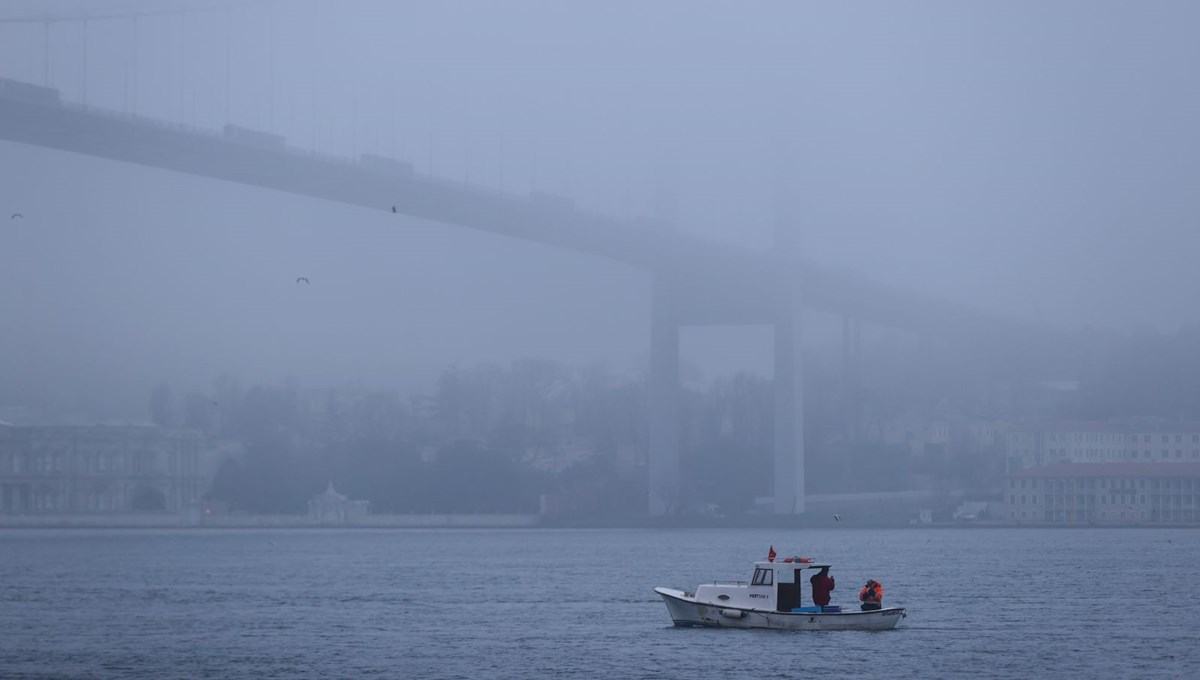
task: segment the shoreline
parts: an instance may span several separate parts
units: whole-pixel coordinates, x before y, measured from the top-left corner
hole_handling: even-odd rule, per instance
[[[305,515],[243,515],[197,518],[178,515],[158,514],[118,514],[111,515],[0,515],[0,529],[280,529],[625,529],[773,529],[790,530],[813,529],[875,530],[882,529],[1070,529],[1074,528],[1185,529],[1200,529],[1200,523],[1106,523],[1072,524],[988,521],[919,523],[859,522],[845,521],[834,523],[822,518],[761,516],[732,518],[648,517],[619,517],[576,520],[549,518],[534,514],[435,514],[369,515],[344,523],[318,522]]]

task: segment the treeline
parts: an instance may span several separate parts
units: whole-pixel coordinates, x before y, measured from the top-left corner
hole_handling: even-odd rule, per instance
[[[166,385],[154,389],[149,409],[156,423],[200,428],[214,441],[237,441],[244,454],[225,461],[208,497],[245,512],[302,512],[307,501],[331,481],[342,494],[371,501],[373,512],[524,512],[537,510],[543,496],[564,513],[641,514],[646,508],[647,391],[644,376],[615,375],[601,367],[577,369],[542,360],[523,360],[507,366],[450,367],[443,372],[430,394],[408,398],[387,391],[305,390],[293,383],[242,387],[235,378],[220,377],[209,390],[176,395]],[[916,451],[882,435],[887,423],[901,417],[958,418],[980,422],[1068,418],[1105,419],[1137,415],[1200,420],[1200,333],[1192,327],[1174,335],[1136,334],[1122,337],[1081,334],[1062,347],[1060,363],[1026,369],[971,364],[967,354],[950,355],[937,346],[892,344],[870,349],[859,367],[849,369],[833,357],[812,353],[805,363],[805,441],[809,493],[902,490],[917,478],[943,488],[988,489],[996,486],[1003,471],[999,453],[956,438]],[[772,494],[774,402],[772,379],[741,373],[697,387],[680,387],[681,509],[737,514],[750,510],[756,497]],[[1079,388],[1045,401],[1037,383],[1050,378],[1077,378]]]
[[[573,369],[548,361],[526,360],[507,366],[451,367],[442,373],[432,393],[407,399],[388,391],[306,390],[293,383],[244,387],[228,375],[217,380],[210,391],[176,395],[166,385],[154,389],[149,410],[157,423],[199,428],[213,440],[238,442],[244,454],[224,461],[206,498],[237,511],[256,513],[303,512],[308,500],[332,482],[341,494],[370,501],[373,513],[533,512],[546,495],[556,511],[568,514],[640,515],[647,502],[647,393],[644,377],[615,375],[601,368]],[[740,514],[751,510],[757,497],[772,494],[774,420],[772,379],[741,372],[700,387],[680,387],[681,495],[676,506],[682,510]],[[806,372],[806,449],[810,493],[905,489],[912,462],[906,449],[861,441],[849,434],[844,377],[816,357]],[[868,403],[878,404],[881,392],[870,386]],[[879,417],[873,405],[862,417]]]
[[[293,383],[244,387],[228,375],[217,380],[211,390],[177,395],[165,384],[154,389],[149,412],[157,424],[186,426],[202,430],[212,440],[238,443],[243,454],[225,459],[206,498],[229,506],[230,510],[259,513],[303,512],[308,500],[332,482],[341,494],[371,501],[372,512],[534,512],[543,494],[569,494],[583,488],[597,499],[588,508],[630,508],[630,495],[645,494],[630,486],[630,473],[619,470],[618,453],[634,463],[645,443],[644,390],[640,380],[619,379],[600,367],[577,371],[548,361],[524,360],[505,368],[491,365],[449,368],[442,373],[432,394],[405,399],[395,392],[376,390],[306,390]]]

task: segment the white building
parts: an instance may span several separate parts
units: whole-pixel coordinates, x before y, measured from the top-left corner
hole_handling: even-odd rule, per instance
[[[1071,422],[1010,425],[1000,434],[1008,472],[1060,463],[1175,462],[1200,462],[1200,424],[1151,422],[1130,423]]]
[[[352,524],[368,514],[369,501],[361,500],[350,500],[345,495],[338,493],[330,482],[324,492],[313,497],[308,503],[309,518],[316,524],[323,525],[345,525]]]
[[[73,514],[142,511],[184,512],[202,496],[211,480],[201,463],[203,438],[197,430],[146,426],[23,426],[0,425],[0,514]]]
[[[1008,476],[1005,494],[1005,517],[1014,522],[1074,524],[1119,523],[1194,524],[1200,521],[1200,462],[1135,461],[1111,463],[1060,463],[1018,471]]]

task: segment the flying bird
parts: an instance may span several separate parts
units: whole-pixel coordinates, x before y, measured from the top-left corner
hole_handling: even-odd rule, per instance
[[[392,214],[393,213],[397,213],[397,209],[395,205],[393,205],[391,209]]]
[[[309,278],[305,277],[297,277],[296,282],[296,283],[300,283],[302,282],[306,284],[310,284]]]
[[[23,218],[23,214],[19,213],[12,213],[10,220],[12,219]]]
[[[834,516],[835,522],[840,522],[841,520],[840,514],[835,514]]]

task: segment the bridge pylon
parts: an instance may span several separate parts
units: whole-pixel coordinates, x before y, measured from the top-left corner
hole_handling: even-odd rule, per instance
[[[801,328],[802,318],[798,282],[791,272],[781,271],[769,305],[738,302],[707,291],[698,292],[670,273],[656,272],[653,281],[649,379],[648,511],[651,516],[665,516],[681,512],[686,494],[683,484],[680,449],[679,331],[682,325],[771,324],[774,328],[774,513],[779,514],[799,514],[805,512],[802,364]]]
[[[680,420],[679,409],[679,360],[680,326],[671,283],[663,274],[655,273],[652,287],[650,357],[648,395],[649,427],[648,472],[649,514],[655,517],[674,514],[681,510],[680,452],[679,441]]]

